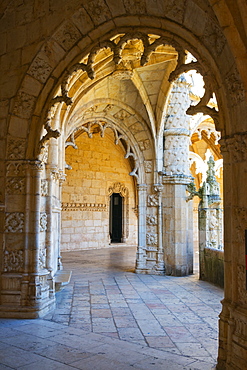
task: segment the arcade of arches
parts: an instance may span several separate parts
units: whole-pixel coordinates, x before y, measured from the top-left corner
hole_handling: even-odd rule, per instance
[[[136,248],[136,273],[183,276],[193,273],[193,245],[199,245],[200,263],[200,277],[218,284],[223,282],[223,258],[225,291],[219,322],[219,336],[218,369],[245,369],[247,361],[247,310],[245,232],[247,225],[246,195],[245,186],[247,173],[246,152],[246,123],[247,103],[245,91],[247,85],[246,72],[246,26],[247,6],[245,0],[237,0],[234,4],[229,0],[178,0],[123,0],[19,1],[3,1],[0,10],[1,20],[0,57],[1,62],[0,97],[0,238],[1,276],[0,317],[31,318],[41,317],[55,306],[55,277],[62,268],[61,252],[71,250],[104,248],[114,243],[123,243]],[[222,212],[224,205],[224,249],[223,253]],[[199,241],[197,237],[197,210],[199,214]],[[197,75],[204,84],[197,85]],[[223,192],[223,160],[224,164],[224,197]]]

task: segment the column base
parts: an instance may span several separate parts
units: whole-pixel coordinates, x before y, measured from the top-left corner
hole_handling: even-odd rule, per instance
[[[166,275],[181,277],[182,276],[187,276],[193,274],[193,270],[191,270],[190,266],[172,266],[166,265]]]
[[[4,306],[0,306],[0,317],[2,318],[6,318],[27,319],[32,319],[41,318],[47,314],[50,311],[55,309],[55,299],[52,299],[47,302],[43,302],[41,307],[33,307],[27,306],[22,307]]]

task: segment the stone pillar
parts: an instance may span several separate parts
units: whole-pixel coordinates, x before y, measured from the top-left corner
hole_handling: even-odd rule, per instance
[[[186,187],[191,182],[191,178],[170,176],[164,176],[163,179],[164,188],[163,197],[163,234],[164,256],[166,270],[166,274],[176,276],[184,276],[193,273],[193,214],[192,201],[187,202]]]
[[[224,258],[225,272],[224,276],[225,284],[225,291],[219,323],[219,348],[217,369],[221,370],[226,369],[245,369],[247,362],[247,312],[246,255],[245,248],[246,244],[247,216],[246,195],[247,171],[247,133],[237,133],[220,141],[224,164],[224,172],[223,170],[224,182]]]
[[[175,81],[171,94],[167,114],[164,133],[164,160],[163,183],[164,187],[163,194],[163,216],[164,222],[163,231],[163,244],[164,246],[166,273],[177,276],[181,276],[189,274],[193,272],[193,215],[192,202],[187,202],[186,189],[192,179],[190,175],[189,164],[189,150],[190,134],[189,127],[190,117],[185,113],[190,104],[189,93],[189,85],[183,76]]]
[[[136,267],[135,272],[138,273],[145,273],[147,267],[146,266],[146,201],[147,185],[145,184],[139,184],[138,186],[137,184],[138,198],[138,243],[136,259]]]
[[[38,317],[48,311],[54,305],[54,297],[50,296],[49,287],[47,280],[48,272],[45,267],[41,264],[42,257],[41,252],[41,242],[40,235],[42,226],[46,225],[46,215],[41,212],[41,175],[43,171],[43,163],[39,161],[13,160],[7,162],[6,175],[6,202],[7,206],[5,214],[4,227],[3,261],[1,275],[1,294],[0,317],[7,317],[32,318]]]

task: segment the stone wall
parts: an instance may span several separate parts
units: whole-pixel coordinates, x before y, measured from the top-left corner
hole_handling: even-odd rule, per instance
[[[224,286],[224,252],[220,250],[208,248],[205,248],[204,251],[204,264],[203,262],[200,278],[203,280],[210,282],[223,288]]]
[[[74,250],[83,249],[100,248],[109,246],[110,241],[109,236],[109,188],[120,182],[127,190],[128,195],[124,197],[124,231],[126,238],[126,243],[132,245],[137,245],[137,218],[134,212],[135,201],[133,177],[130,176],[131,169],[128,159],[124,159],[124,152],[120,145],[114,145],[113,136],[110,130],[102,139],[99,134],[95,134],[90,140],[86,134],[80,135],[76,141],[78,149],[76,150],[69,146],[66,151],[66,161],[72,168],[72,170],[66,170],[67,178],[63,186],[62,197],[63,210],[62,213],[62,239],[61,250]],[[118,192],[117,185],[114,192]]]

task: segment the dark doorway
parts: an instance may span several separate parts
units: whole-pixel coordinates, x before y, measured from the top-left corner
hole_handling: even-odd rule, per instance
[[[123,222],[122,217],[123,203],[123,199],[119,193],[113,193],[110,198],[110,233],[111,243],[121,243],[122,241],[122,226]]]

